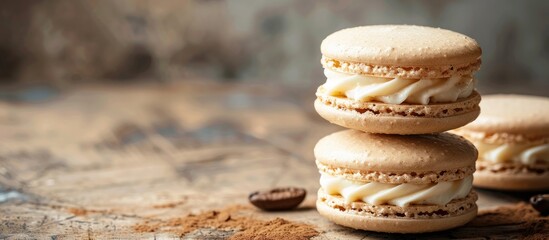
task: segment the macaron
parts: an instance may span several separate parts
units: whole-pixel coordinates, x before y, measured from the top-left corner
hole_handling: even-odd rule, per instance
[[[475,79],[473,75],[481,66],[481,49],[474,39],[455,32],[438,28],[404,25],[377,25],[344,29],[331,34],[322,41],[321,48],[322,57],[321,61],[327,81],[317,89],[314,106],[317,112],[324,118],[334,124],[371,133],[398,134],[417,134],[441,132],[462,126],[474,120],[479,114],[480,95],[475,91]]]
[[[417,233],[439,231],[456,227],[465,224],[477,215],[477,195],[472,189],[473,174],[475,170],[474,163],[477,157],[477,152],[473,145],[460,136],[447,133],[441,133],[421,135],[396,135],[372,134],[354,130],[345,130],[326,136],[317,143],[314,150],[317,166],[321,175],[320,187],[316,204],[318,212],[324,217],[340,225],[363,230],[393,233]]]
[[[519,95],[485,95],[480,105],[483,110],[477,120],[461,128],[455,130],[452,132],[462,135],[474,144],[479,152],[475,177],[474,185],[479,187],[502,190],[520,190],[524,191],[549,190],[549,98]]]

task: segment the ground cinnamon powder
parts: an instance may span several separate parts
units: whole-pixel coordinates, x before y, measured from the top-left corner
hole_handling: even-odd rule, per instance
[[[531,205],[524,202],[521,202],[517,204],[503,206],[493,209],[483,210],[479,211],[477,218],[467,225],[471,226],[491,226],[504,225],[519,224],[523,223],[540,218],[539,214]]]
[[[90,214],[107,214],[111,213],[111,211],[105,210],[94,210],[81,208],[77,208],[71,207],[66,210],[76,216],[84,216]]]
[[[276,218],[268,221],[257,219],[243,213],[250,208],[241,205],[237,205],[220,210],[207,211],[199,214],[165,220],[150,220],[134,226],[134,230],[141,232],[172,232],[184,236],[196,234],[196,238],[229,239],[241,240],[246,239],[309,239],[320,234],[312,225],[290,221],[280,218]],[[425,236],[438,236],[466,237],[483,236],[487,237],[506,236],[524,239],[549,239],[549,217],[543,217],[528,203],[522,202],[516,204],[503,206],[487,210],[481,210],[476,219],[463,227],[443,232],[429,234]],[[369,235],[368,231],[363,234]]]
[[[248,208],[238,205],[219,210],[208,211],[195,215],[191,214],[180,218],[174,218],[163,221],[156,221],[150,220],[134,226],[134,230],[141,232],[162,232],[166,231],[173,232],[182,236],[193,233],[193,231],[199,231],[201,235],[207,234],[214,238],[217,237],[226,236],[230,239],[234,240],[249,239],[309,239],[320,234],[311,225],[295,222],[291,222],[281,218],[277,218],[268,221],[256,219],[238,213]],[[211,231],[200,231],[207,228]]]
[[[521,202],[516,204],[498,207],[498,208],[480,211],[476,219],[465,226],[470,227],[488,227],[513,225],[515,230],[521,233],[523,239],[549,239],[549,217],[542,217],[529,203]]]

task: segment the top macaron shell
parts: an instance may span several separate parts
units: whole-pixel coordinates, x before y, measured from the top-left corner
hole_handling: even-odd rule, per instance
[[[504,137],[509,137],[509,135],[514,135],[516,139],[530,139],[549,138],[549,98],[519,95],[488,95],[484,97],[480,104],[482,111],[481,115],[473,122],[459,129],[464,131],[482,133],[487,136],[496,135]]]
[[[325,137],[318,142],[314,150],[315,157],[320,163],[334,167],[341,167],[359,170],[390,172],[433,171],[450,170],[474,166],[478,154],[476,149],[470,142],[459,136],[448,133],[417,135],[394,135],[372,134],[354,130],[347,130],[338,132]]]
[[[326,57],[343,61],[357,62],[378,65],[388,65],[422,67],[454,65],[459,66],[470,64],[479,61],[482,52],[478,44],[474,39],[452,31],[430,27],[407,25],[375,25],[343,29],[328,36],[321,44],[321,52]]]
[[[328,36],[321,44],[322,59],[321,63],[326,70],[341,73],[341,77],[333,78],[327,77],[327,83],[317,88],[317,99],[314,106],[317,112],[324,118],[334,124],[366,132],[388,134],[424,134],[442,132],[461,127],[475,119],[479,114],[480,95],[474,90],[474,74],[481,66],[481,49],[477,42],[471,38],[461,34],[447,30],[429,27],[404,25],[379,25],[343,29]],[[388,103],[379,97],[408,97],[411,92],[422,95],[423,99],[429,98],[430,101],[415,102],[405,100]],[[326,91],[330,81],[343,88]],[[446,97],[441,100],[432,99],[435,92]],[[358,92],[359,98],[346,95],[351,91]],[[413,83],[409,80],[420,80]],[[468,91],[462,92],[465,86]],[[368,77],[380,78],[374,80]]]

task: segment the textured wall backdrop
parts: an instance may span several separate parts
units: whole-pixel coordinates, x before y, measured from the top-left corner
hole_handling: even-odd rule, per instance
[[[301,88],[310,88],[324,81],[319,61],[320,57],[319,46],[322,39],[331,32],[348,27],[373,24],[414,24],[440,27],[458,31],[477,39],[483,48],[483,65],[479,77],[480,89],[486,91],[528,92],[549,96],[549,1],[542,0],[522,1],[477,1],[473,0],[415,1],[322,1],[306,0],[252,1],[236,0],[232,1],[134,0],[104,1],[69,0],[44,1],[34,0],[15,0],[0,2],[0,79],[4,81],[45,82],[63,84],[78,81],[151,79],[156,80],[179,80],[188,77],[204,77],[230,81],[270,81]]]

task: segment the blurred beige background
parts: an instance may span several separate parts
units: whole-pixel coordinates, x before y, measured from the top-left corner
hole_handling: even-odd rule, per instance
[[[223,81],[264,82],[279,84],[297,89],[312,89],[324,81],[320,64],[319,45],[323,38],[336,30],[353,26],[375,24],[413,24],[440,27],[460,32],[475,38],[483,47],[483,65],[479,74],[479,88],[483,93],[510,92],[549,95],[549,1],[540,0],[524,1],[477,1],[471,0],[417,1],[340,1],[288,0],[276,1],[210,0],[196,1],[184,0],[127,0],[105,1],[67,0],[46,1],[34,0],[15,0],[0,2],[0,79],[4,84],[23,83],[45,83],[57,85],[94,81],[180,81],[193,78],[205,78]]]

